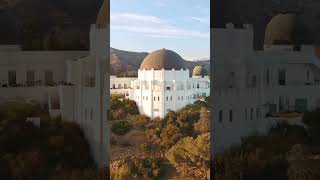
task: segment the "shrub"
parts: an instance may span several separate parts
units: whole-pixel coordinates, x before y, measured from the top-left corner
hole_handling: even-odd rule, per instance
[[[141,127],[141,128],[145,128],[148,123],[150,122],[150,118],[148,116],[144,115],[134,115],[136,116],[132,116],[131,119],[130,123],[134,126]]]
[[[127,116],[132,115],[138,115],[139,113],[139,111],[135,101],[129,100],[130,99],[125,99],[124,96],[118,95],[112,95],[111,97],[110,104],[111,120],[121,120],[127,118]]]
[[[127,163],[123,163],[125,164],[122,164],[116,172],[114,172],[114,177],[111,179],[118,180],[130,179],[130,178],[132,175],[131,174],[129,165]]]
[[[124,135],[129,132],[132,128],[132,127],[128,121],[113,121],[112,123],[111,130],[114,134],[119,135]]]
[[[208,109],[204,108],[201,110],[200,117],[199,121],[194,124],[193,127],[194,125],[194,130],[200,134],[201,134],[205,133],[210,132],[210,111],[209,113]]]
[[[166,153],[166,157],[175,168],[181,173],[185,175],[189,174],[196,178],[202,179],[207,179],[208,171],[209,173],[210,150],[209,146],[210,142],[210,133],[205,133],[207,134],[200,135],[196,138],[188,137],[182,139],[176,144],[169,149]],[[201,178],[200,177],[196,174],[201,174]]]
[[[171,124],[168,124],[162,131],[160,135],[161,139],[161,144],[167,149],[169,148],[177,142],[183,137],[183,135],[178,127],[175,126]]]

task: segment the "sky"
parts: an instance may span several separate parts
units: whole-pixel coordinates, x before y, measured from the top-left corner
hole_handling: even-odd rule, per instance
[[[111,0],[111,25],[110,29],[111,43],[110,41],[111,47],[123,50],[139,52],[149,52],[162,48],[173,50],[187,60],[194,60],[209,59],[210,55],[210,0]]]

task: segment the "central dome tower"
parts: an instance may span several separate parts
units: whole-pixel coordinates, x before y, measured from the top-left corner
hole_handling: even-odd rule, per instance
[[[162,70],[160,69],[170,70],[174,69],[178,70],[183,69],[184,65],[184,61],[182,57],[175,52],[170,50],[164,49],[164,48],[155,51],[149,54],[143,61],[140,67],[140,69],[144,69],[149,70],[153,69],[156,70]]]

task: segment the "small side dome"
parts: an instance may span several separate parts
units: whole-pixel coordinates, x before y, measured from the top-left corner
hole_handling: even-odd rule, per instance
[[[175,52],[170,50],[164,49],[165,48],[154,51],[147,56],[143,61],[140,67],[140,69],[144,69],[149,70],[153,69],[156,70],[162,70],[160,69],[170,70],[174,69],[178,70],[183,69],[184,65],[184,61],[182,57]]]
[[[203,67],[205,66],[199,65],[198,65],[194,67],[193,71],[192,76],[207,76],[208,74],[205,68]]]

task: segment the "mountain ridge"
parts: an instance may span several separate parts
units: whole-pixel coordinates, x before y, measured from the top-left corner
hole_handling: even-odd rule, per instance
[[[122,50],[110,47],[110,63],[111,67],[110,70],[112,75],[115,75],[120,77],[127,76],[136,76],[141,64],[144,59],[149,53],[147,52],[137,52]],[[204,65],[204,66],[208,71],[209,73],[210,69],[210,60],[190,61],[183,59],[184,61],[184,67],[189,69],[191,74],[193,69],[196,65]]]

